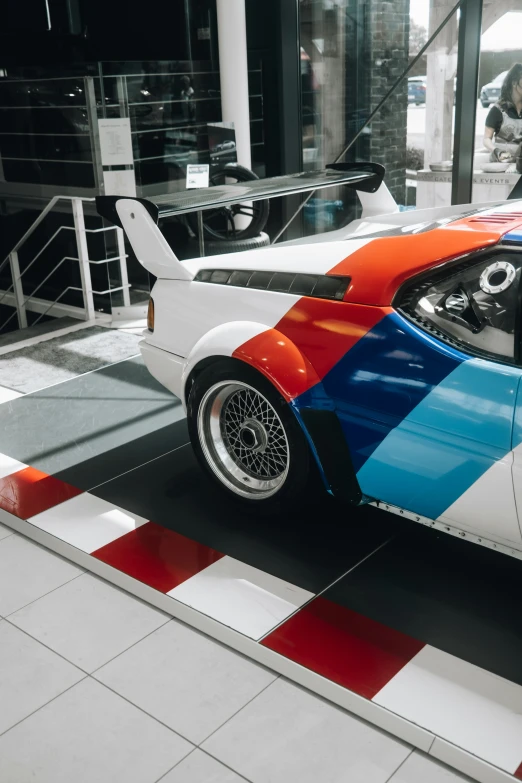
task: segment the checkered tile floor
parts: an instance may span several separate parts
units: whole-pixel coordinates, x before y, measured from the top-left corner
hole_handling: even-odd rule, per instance
[[[485,783],[522,778],[522,631],[517,622],[522,563],[422,528],[412,528],[374,508],[346,509],[326,498],[304,518],[295,515],[269,521],[243,518],[205,481],[190,450],[181,406],[152,381],[139,359],[133,359],[0,405],[0,519],[6,524],[193,627],[395,735],[403,742]],[[252,781],[278,780],[253,762],[246,735],[233,721],[221,730],[230,747],[220,760]],[[280,681],[282,709],[270,703],[273,684],[255,700],[266,701],[265,727],[277,745],[278,722],[298,720],[302,691]],[[405,763],[392,781],[430,780],[424,757]],[[376,773],[365,770],[361,780],[386,781],[395,773],[386,762]],[[338,780],[343,777],[305,777],[314,768],[308,760],[308,773],[301,770],[295,780]],[[287,698],[297,711],[284,720]]]

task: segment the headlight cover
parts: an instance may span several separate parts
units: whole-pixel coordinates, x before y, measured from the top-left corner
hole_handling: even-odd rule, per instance
[[[413,280],[399,292],[396,304],[397,309],[421,328],[442,340],[471,353],[512,363],[520,363],[520,296],[522,269],[522,253],[514,251],[505,251],[485,254],[463,262],[445,265]]]

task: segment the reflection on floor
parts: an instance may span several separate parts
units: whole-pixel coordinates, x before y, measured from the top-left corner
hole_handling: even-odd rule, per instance
[[[206,482],[191,453],[181,405],[153,381],[139,359],[131,359],[0,405],[0,508],[29,523],[25,528],[88,558],[80,561],[110,579],[119,574],[164,610],[198,626],[228,643],[314,690],[353,710],[485,783],[522,777],[522,630],[516,622],[522,563],[423,528],[412,527],[371,507],[350,510],[327,498],[302,514],[267,520],[245,518]],[[311,707],[301,689],[270,676],[253,701],[233,721],[220,715],[218,732],[201,747],[249,780],[336,780],[387,781],[409,754],[408,746],[316,699]],[[126,665],[108,664],[104,683],[198,746],[211,733],[187,716],[176,717],[176,704],[183,704],[184,681],[172,684],[174,699],[167,686],[184,671],[173,664],[172,644],[181,656],[180,634],[199,635],[172,621],[122,655]],[[63,652],[72,637],[63,623],[73,621],[91,587],[72,587],[97,580],[86,574],[32,605],[42,611],[8,607],[10,613],[27,613],[26,629],[85,671],[91,671],[78,640],[72,652]],[[414,755],[393,776],[394,783],[461,779]],[[164,780],[197,781],[209,760],[200,750],[193,774],[188,760]],[[316,767],[310,749],[333,749],[327,775]],[[367,730],[378,748],[372,764],[366,758]],[[83,702],[106,698],[75,684]],[[58,607],[60,591],[68,592],[68,607]],[[137,685],[134,672],[141,671],[148,685]],[[232,676],[226,691],[242,690]],[[16,742],[29,741],[33,727]],[[2,548],[10,537],[0,541],[0,589]],[[111,618],[97,617],[107,629]],[[109,657],[93,657],[99,666]]]

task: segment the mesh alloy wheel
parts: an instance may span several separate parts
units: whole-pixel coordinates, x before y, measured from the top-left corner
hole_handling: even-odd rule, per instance
[[[229,380],[214,384],[206,392],[200,402],[197,415],[197,426],[199,441],[204,455],[213,472],[222,483],[237,495],[252,500],[269,498],[279,491],[287,478],[290,462],[290,451],[287,436],[281,419],[268,399],[256,389],[246,383]]]

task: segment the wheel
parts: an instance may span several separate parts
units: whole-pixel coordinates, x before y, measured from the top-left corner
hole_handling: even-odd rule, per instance
[[[245,239],[258,236],[264,229],[268,220],[270,203],[266,200],[242,204],[236,204],[229,206],[206,210],[203,213],[203,225],[204,237],[213,240],[222,240]],[[209,180],[210,185],[221,186],[238,182],[247,182],[258,178],[256,174],[248,169],[238,164],[228,164],[221,169],[211,174]],[[199,236],[197,213],[188,213],[187,220],[194,234]],[[236,229],[234,218],[237,214],[250,218],[248,225],[241,229]]]
[[[208,256],[224,254],[249,250],[265,247],[270,245],[270,237],[264,232],[255,237],[226,241],[213,241],[205,240],[204,245],[204,256]],[[199,257],[199,240],[190,239],[187,244],[187,249],[192,254],[188,257]]]
[[[481,104],[483,108],[488,108],[490,105],[489,101],[488,101],[481,99]]]
[[[304,500],[308,488],[315,489],[315,482],[310,480],[312,476],[310,452],[306,438],[295,416],[286,401],[266,379],[243,362],[231,359],[224,359],[202,371],[196,378],[189,393],[188,406],[188,422],[191,441],[198,460],[205,471],[234,501],[254,512],[272,512],[295,507]]]

